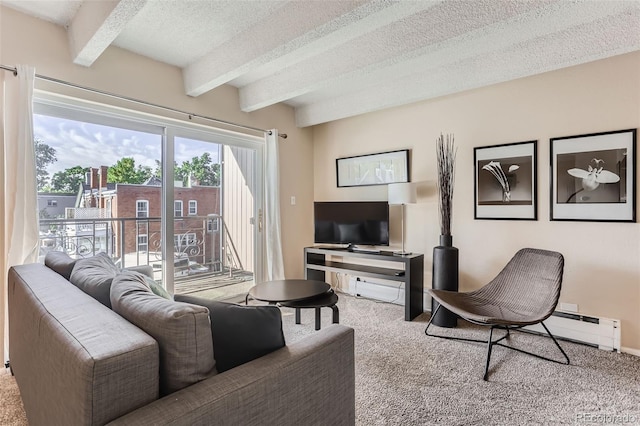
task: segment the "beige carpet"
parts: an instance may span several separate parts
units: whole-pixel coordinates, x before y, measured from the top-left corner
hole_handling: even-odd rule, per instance
[[[0,408],[0,425],[10,425],[15,426],[24,425],[28,425],[17,386],[14,379],[10,374],[8,369],[2,369],[0,373],[0,397],[2,401]]]
[[[432,338],[423,334],[429,314],[423,314],[413,322],[404,322],[404,307],[340,295],[340,323],[354,327],[356,335],[356,423],[363,426],[376,425],[509,425],[608,424],[640,425],[640,357],[608,352],[577,344],[560,342],[573,363],[569,366],[547,362],[499,347],[494,350],[488,383],[481,380],[484,364],[485,346]],[[15,381],[8,374],[0,374],[0,425],[22,425],[26,423]],[[313,310],[303,310],[301,326],[294,323],[293,309],[283,308],[283,324],[288,344],[315,332]],[[552,343],[546,338],[516,332],[511,343],[551,356],[556,356]],[[462,324],[455,330],[436,329],[432,331],[477,337],[485,335],[486,329]],[[323,328],[331,322],[331,310],[327,308],[323,310]]]

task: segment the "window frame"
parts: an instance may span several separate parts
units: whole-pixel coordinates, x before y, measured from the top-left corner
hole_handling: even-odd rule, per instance
[[[132,108],[130,103],[125,100],[101,99],[96,101],[37,88],[34,92],[33,113],[121,128],[156,134],[162,137],[162,155],[161,160],[163,169],[162,190],[163,196],[159,215],[162,220],[162,232],[165,236],[174,234],[174,220],[169,220],[172,216],[174,193],[173,171],[174,161],[174,138],[179,137],[190,138],[225,146],[250,149],[255,152],[255,176],[264,176],[265,137],[238,132],[193,121],[160,113],[137,110]],[[261,282],[266,270],[264,248],[265,233],[255,230],[253,237],[254,274],[257,280]],[[167,238],[162,240],[162,251],[163,261],[162,276],[168,291],[173,292],[173,242]],[[256,179],[255,184],[257,188],[252,215],[257,216],[259,209],[264,209],[264,185],[258,178],[251,178]],[[147,219],[150,214],[150,203],[147,203]],[[136,219],[138,214],[136,205]]]
[[[144,199],[136,199],[136,219],[141,218],[149,218],[149,201]],[[146,216],[141,216],[140,214],[141,210],[139,210],[139,206],[137,205],[140,203],[145,203],[146,207],[146,213],[145,211]]]
[[[144,251],[144,252],[148,252],[149,243],[148,234],[139,234],[138,233],[136,242],[137,242],[136,246],[136,250],[139,252]],[[146,242],[141,244],[140,239],[142,237],[146,239]],[[143,246],[147,248],[145,250],[141,250],[140,247]]]
[[[188,215],[191,216],[197,216],[198,207],[198,203],[197,200],[188,200]],[[194,207],[193,212],[192,211],[192,202]]]
[[[184,212],[183,207],[184,209],[183,201],[181,200],[174,200],[174,218],[180,218],[184,217],[183,212]],[[177,208],[178,203],[180,206],[179,211]]]

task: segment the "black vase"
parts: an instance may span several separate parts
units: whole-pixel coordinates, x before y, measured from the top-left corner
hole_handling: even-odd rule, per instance
[[[458,291],[458,249],[452,246],[452,235],[440,235],[440,246],[434,247],[433,254],[432,285],[433,289],[453,291]],[[437,326],[451,328],[457,326],[457,316],[442,306],[431,323]],[[434,300],[432,300],[432,313],[434,313],[439,304]]]

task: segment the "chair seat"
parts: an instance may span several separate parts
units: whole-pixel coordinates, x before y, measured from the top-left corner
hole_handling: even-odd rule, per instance
[[[488,325],[506,325],[523,326],[535,324],[539,322],[543,319],[529,311],[519,311],[503,305],[498,305],[493,301],[478,297],[469,293],[461,293],[442,290],[438,290],[428,289],[429,294],[447,309],[456,314],[466,319],[476,322]]]

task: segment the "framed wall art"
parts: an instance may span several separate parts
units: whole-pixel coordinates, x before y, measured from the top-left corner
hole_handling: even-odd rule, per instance
[[[347,187],[371,185],[380,185],[392,183],[409,182],[409,149],[372,154],[341,158],[336,159],[337,187]]]
[[[522,142],[474,148],[474,163],[475,171],[474,176],[475,198],[474,219],[537,220],[537,141]]]
[[[550,216],[551,220],[597,221],[636,222],[635,158],[636,136],[636,129],[600,133],[554,138],[550,139],[551,167],[551,203]]]

